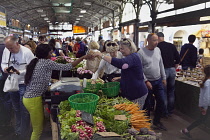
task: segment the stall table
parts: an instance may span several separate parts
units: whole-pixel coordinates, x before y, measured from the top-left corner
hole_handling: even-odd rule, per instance
[[[200,113],[200,111],[198,105],[199,99],[200,87],[195,82],[191,82],[183,81],[176,80],[175,85],[175,108],[184,114],[192,118],[193,119],[197,119],[199,117]],[[209,116],[205,124],[208,127],[210,127],[210,116]]]

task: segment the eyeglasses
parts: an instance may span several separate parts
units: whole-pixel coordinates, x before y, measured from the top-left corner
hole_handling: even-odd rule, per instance
[[[115,43],[108,43],[107,46],[117,46],[117,44]]]

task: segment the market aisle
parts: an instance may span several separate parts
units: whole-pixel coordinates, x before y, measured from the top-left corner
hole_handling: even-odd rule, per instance
[[[172,117],[167,118],[163,118],[162,121],[164,125],[165,125],[168,130],[169,131],[157,131],[156,129],[156,132],[162,132],[162,140],[186,140],[190,139],[180,133],[180,131],[183,127],[184,128],[190,124],[193,120],[189,118],[185,115],[180,113],[181,112],[175,112],[172,116]],[[205,126],[201,126],[198,128],[196,128],[192,130],[191,134],[192,138],[191,140],[210,140],[210,129],[206,128],[203,127]]]

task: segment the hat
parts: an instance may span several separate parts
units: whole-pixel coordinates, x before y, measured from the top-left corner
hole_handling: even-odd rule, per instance
[[[164,34],[162,32],[158,32],[157,35],[159,37],[164,37]]]

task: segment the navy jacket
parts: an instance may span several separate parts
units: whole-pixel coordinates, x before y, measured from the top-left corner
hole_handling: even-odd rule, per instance
[[[188,51],[183,60],[181,63],[182,66],[196,67],[197,57],[197,48],[192,44],[186,44],[182,46],[181,49],[180,54],[180,58],[182,58],[187,50],[188,50]]]

